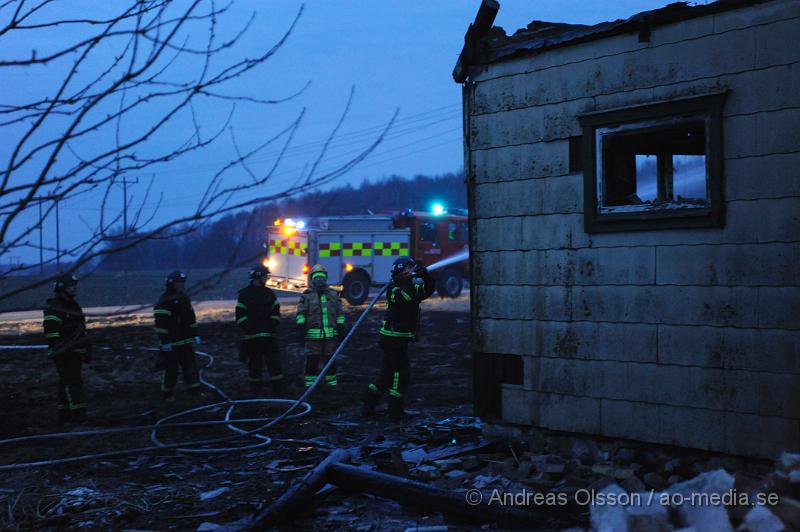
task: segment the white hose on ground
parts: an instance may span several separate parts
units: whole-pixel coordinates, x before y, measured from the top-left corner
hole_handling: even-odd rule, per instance
[[[35,349],[48,349],[48,345],[3,345],[5,346],[0,346],[0,350],[14,350]]]
[[[321,370],[312,385],[296,400],[270,398],[231,400],[221,389],[205,380],[202,373],[213,364],[213,356],[200,350],[195,353],[208,358],[209,362],[200,372],[201,383],[221,396],[224,401],[185,410],[159,419],[156,424],[84,431],[52,433],[18,437],[0,440],[0,446],[26,442],[60,438],[69,438],[104,435],[117,433],[150,430],[153,446],[116,450],[50,460],[0,465],[0,471],[5,471],[130,455],[169,449],[190,454],[235,452],[260,448],[270,444],[271,438],[260,433],[284,420],[302,417],[311,412],[311,405],[305,400],[317,387],[354,333],[388,287],[388,282],[378,291]],[[236,434],[218,438],[172,443],[161,442],[157,436],[157,430],[166,428],[210,426],[224,424]],[[288,404],[288,408],[277,417],[235,419],[230,417],[238,404]],[[218,420],[170,423],[169,421],[199,412],[211,410],[228,406],[224,420]],[[208,445],[224,442],[251,435],[260,442],[233,447],[208,447]],[[468,251],[446,258],[428,267],[430,271],[467,259]],[[266,421],[263,425],[251,430],[240,429],[234,423],[257,422]],[[48,348],[38,346],[0,346],[13,349]],[[291,413],[300,406],[304,409],[299,412]]]
[[[307,415],[311,410],[311,405],[304,401],[317,387],[335,360],[388,286],[388,283],[374,296],[320,372],[313,384],[296,400],[267,398],[238,400],[230,400],[222,390],[205,380],[203,376],[204,370],[211,366],[214,360],[210,354],[198,350],[197,354],[209,358],[209,363],[200,371],[200,380],[204,385],[218,393],[225,401],[193,408],[164,417],[152,425],[33,435],[0,440],[0,446],[38,440],[95,436],[117,433],[150,430],[153,445],[144,447],[116,450],[57,459],[11,464],[0,465],[0,471],[5,471],[84,461],[171,449],[184,453],[194,454],[205,453],[225,453],[256,449],[270,444],[271,438],[260,433],[286,419],[293,419]],[[211,439],[172,443],[162,443],[157,436],[157,430],[169,427],[209,426],[224,424],[236,434]],[[231,415],[238,404],[260,404],[285,404],[289,406],[283,413],[276,417],[233,419]],[[195,413],[228,406],[224,420],[169,423],[169,421]],[[245,436],[251,436],[261,440],[256,443],[233,447],[207,447],[211,445],[240,438]],[[253,422],[266,421],[260,426],[251,430],[245,430],[238,427],[234,423]],[[303,408],[301,412],[291,413],[299,407]]]

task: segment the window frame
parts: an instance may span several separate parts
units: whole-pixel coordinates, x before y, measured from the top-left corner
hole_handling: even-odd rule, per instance
[[[694,228],[724,227],[723,160],[722,110],[727,91],[706,95],[583,114],[578,119],[583,131],[582,147],[583,151],[584,189],[584,230],[588,233]],[[602,213],[598,211],[597,152],[596,130],[654,120],[704,115],[708,129],[706,150],[708,175],[708,207],[680,209],[657,209],[628,212]]]
[[[431,246],[436,248],[440,247],[441,239],[439,233],[439,225],[434,221],[424,221],[420,223],[419,232],[419,241],[431,244]],[[429,234],[434,236],[434,240],[428,240],[423,237],[425,231],[432,227],[432,231]],[[424,226],[425,230],[422,230]]]

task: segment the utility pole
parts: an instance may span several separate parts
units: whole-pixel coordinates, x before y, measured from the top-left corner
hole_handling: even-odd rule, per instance
[[[39,246],[40,268],[40,274],[44,274],[43,259],[43,221],[42,204],[42,200],[40,197],[38,202],[39,214]]]
[[[127,238],[128,230],[128,221],[127,217],[128,209],[128,203],[127,184],[138,184],[139,180],[137,178],[129,180],[123,177],[121,181],[123,188],[123,239]]]
[[[56,219],[56,247],[57,257],[56,255],[57,263],[57,269],[60,273],[60,228],[59,205],[59,197],[56,197],[55,201]]]
[[[44,273],[43,242],[43,223],[44,223],[42,207],[42,202],[47,201],[54,201],[55,205],[56,219],[56,257],[57,267],[60,271],[60,218],[59,203],[61,199],[61,195],[49,195],[35,198],[39,204],[39,244],[40,266],[40,273]]]
[[[121,181],[114,181],[117,182],[121,182],[123,189],[123,230],[120,238],[123,242],[127,242],[128,232],[129,232],[128,219],[128,199],[127,188],[128,184],[136,184],[139,182],[139,178],[128,179],[123,176]],[[127,263],[124,260],[123,265],[123,270],[126,276],[128,271]]]

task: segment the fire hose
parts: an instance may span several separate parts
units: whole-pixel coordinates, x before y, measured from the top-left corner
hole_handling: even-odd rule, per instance
[[[205,380],[203,374],[215,361],[211,354],[200,351],[196,353],[207,358],[208,362],[200,371],[200,382],[220,396],[224,401],[193,408],[165,416],[153,424],[105,429],[52,433],[24,436],[0,440],[0,446],[45,440],[96,436],[149,430],[152,445],[136,448],[122,449],[48,460],[0,465],[0,471],[39,467],[172,449],[185,454],[216,454],[257,449],[268,445],[273,441],[270,437],[261,433],[284,420],[303,417],[312,411],[311,404],[305,401],[314,391],[375,304],[388,287],[387,282],[375,295],[345,336],[313,382],[300,397],[294,400],[288,399],[264,398],[232,400],[218,387]],[[183,442],[165,443],[158,438],[158,430],[168,428],[212,426],[223,425],[235,433],[221,437]],[[241,418],[237,419],[231,417],[237,405],[245,404],[289,405],[285,411],[276,417]],[[218,420],[180,422],[172,421],[189,415],[227,407],[224,419]],[[431,271],[465,259],[467,251],[447,258],[427,267]],[[248,435],[260,441],[238,446],[216,446]],[[256,429],[246,430],[236,424],[262,422]],[[22,346],[7,346],[11,348],[19,348]]]
[[[314,382],[296,400],[269,398],[231,400],[221,389],[205,380],[203,374],[214,362],[213,356],[200,350],[196,353],[210,360],[200,372],[200,382],[223,398],[222,402],[199,406],[163,417],[154,424],[93,430],[40,434],[0,440],[0,446],[61,438],[88,437],[128,432],[151,431],[150,438],[153,445],[142,447],[116,450],[48,460],[0,465],[0,471],[6,471],[130,455],[169,449],[188,454],[223,453],[257,449],[269,445],[273,439],[261,432],[274,426],[286,419],[300,418],[311,412],[312,407],[306,400],[314,391],[325,376],[329,369],[388,286],[388,283],[378,291],[345,336],[322,369]],[[224,425],[235,433],[227,436],[201,440],[171,443],[163,443],[157,436],[158,429],[178,427],[196,427]],[[258,404],[289,405],[285,411],[276,417],[247,418],[235,419],[231,417],[237,405]],[[172,421],[195,413],[217,409],[227,407],[224,419],[203,421],[177,422]],[[220,447],[215,445],[248,436],[261,440],[255,443],[230,447]],[[255,429],[245,430],[235,424],[265,422]]]

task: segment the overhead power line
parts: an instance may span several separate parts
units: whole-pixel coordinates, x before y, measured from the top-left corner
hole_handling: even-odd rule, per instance
[[[442,110],[461,105],[459,103],[420,113],[407,118],[405,127],[395,128],[390,132],[376,152],[377,158],[369,157],[366,162],[358,165],[357,170],[375,167],[385,163],[407,157],[462,140],[462,136],[458,135],[440,143],[409,151],[402,150],[461,130],[462,126],[453,127],[400,145],[392,146],[392,142],[405,138],[410,138],[419,133],[440,124],[444,124],[460,117],[460,112],[448,111],[454,115],[442,118]],[[291,186],[305,166],[296,166],[277,172],[267,185],[272,189],[279,189],[283,186]],[[329,167],[319,172],[323,174],[336,168],[336,161],[342,161],[362,151],[361,146],[334,154],[324,160]],[[189,207],[195,205],[197,200],[202,197],[203,192],[190,195],[181,195],[180,201],[172,201],[161,207]],[[375,128],[369,127],[347,134],[350,140],[336,147],[343,148],[358,144],[357,136],[367,136]],[[189,167],[181,169],[172,169],[154,173],[157,175],[192,171]],[[68,210],[90,211],[99,212],[101,208],[82,205]],[[249,165],[270,161],[270,157],[264,156],[247,160]],[[312,148],[302,152],[296,152],[293,157],[283,157],[287,160],[318,151]],[[213,167],[220,163],[207,163],[194,168]],[[293,147],[296,148],[314,146],[314,141]],[[154,204],[148,204],[144,208],[157,206]]]
[[[446,121],[458,118],[462,115],[454,106],[460,106],[460,104],[454,104],[396,120],[394,128],[385,137],[389,139]],[[330,148],[352,145],[369,138],[385,128],[385,124],[378,126],[372,126],[337,136],[330,144]],[[220,167],[230,161],[216,161],[183,167],[151,171],[157,176],[164,176],[183,173],[194,173],[198,170]],[[284,158],[294,157],[311,154],[321,149],[327,139],[316,140],[292,146],[285,151]],[[273,159],[281,153],[280,149],[272,151],[267,151],[249,160],[253,162],[262,161]]]

